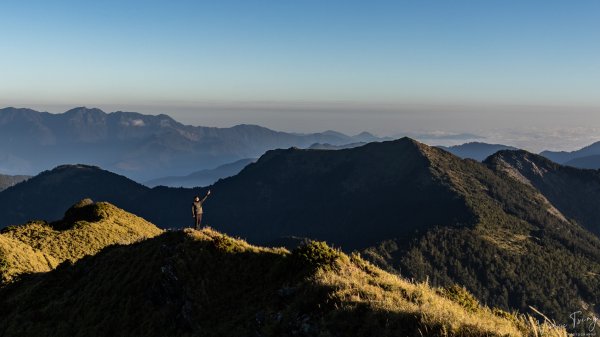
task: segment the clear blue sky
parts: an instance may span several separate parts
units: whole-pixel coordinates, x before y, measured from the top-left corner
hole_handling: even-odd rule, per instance
[[[362,129],[387,133],[408,128],[441,129],[445,125],[454,130],[464,129],[465,121],[474,118],[478,127],[496,123],[500,117],[525,123],[542,115],[550,127],[566,122],[576,126],[572,119],[561,119],[562,112],[576,113],[582,125],[600,125],[600,32],[600,1],[426,1],[185,1],[10,1],[0,1],[0,104],[35,107],[57,112],[64,108],[79,105],[168,113],[193,124],[218,125],[252,122],[282,129],[311,129],[336,128],[350,132]],[[514,106],[548,106],[547,116],[540,112],[522,120],[523,112]]]

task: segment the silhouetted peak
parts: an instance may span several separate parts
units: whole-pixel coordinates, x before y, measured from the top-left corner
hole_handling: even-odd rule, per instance
[[[105,115],[106,113],[100,109],[98,108],[77,107],[64,112],[66,113],[63,114],[68,115]]]
[[[356,137],[376,137],[373,134],[365,131],[362,132],[356,135]]]
[[[21,112],[21,113],[25,112],[32,113],[30,112],[39,113],[37,111],[27,108],[8,107],[0,109],[0,113],[10,113]]]
[[[267,128],[259,125],[251,124],[239,124],[232,127],[232,128],[236,129],[240,129],[257,130],[271,130]]]
[[[49,171],[52,172],[64,171],[73,170],[91,170],[102,171],[101,167],[91,165],[81,164],[63,164],[65,165],[60,165]]]
[[[520,149],[518,150],[501,150],[490,156],[483,163],[490,164],[496,163],[502,161],[512,164],[523,163],[535,164],[536,165],[551,166],[553,167],[559,165],[540,155],[529,152],[525,150]]]
[[[8,107],[0,109],[0,117],[5,121],[23,120],[24,119],[30,121],[39,119],[41,116],[49,114],[46,112],[39,112],[31,109],[25,108]]]
[[[345,136],[345,135],[339,132],[332,130],[327,130],[323,132],[320,134],[331,136]]]

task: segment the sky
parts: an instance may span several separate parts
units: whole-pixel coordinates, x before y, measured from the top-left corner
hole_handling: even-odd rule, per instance
[[[19,1],[0,1],[0,106],[28,107],[58,113],[76,106],[100,107],[106,111],[126,110],[153,114],[166,113],[189,125],[228,126],[243,123],[258,124],[284,131],[309,132],[331,129],[353,134],[364,130],[383,135],[472,133],[490,141],[505,141],[536,150],[540,147],[568,148],[596,140],[600,124],[600,1],[462,1],[401,1],[175,1]]]

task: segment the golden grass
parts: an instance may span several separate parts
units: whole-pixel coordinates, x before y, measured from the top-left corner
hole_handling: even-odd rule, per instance
[[[244,240],[239,238],[234,238],[219,232],[210,227],[205,227],[201,230],[197,230],[190,228],[183,229],[183,232],[190,238],[197,241],[211,241],[217,244],[218,247],[228,253],[241,253],[245,252],[258,253],[271,253],[285,256],[290,254],[288,249],[280,247],[264,247],[252,245],[248,243]],[[227,242],[224,245],[223,242]]]
[[[528,316],[520,315],[515,315],[509,319],[496,315],[492,309],[482,306],[474,312],[465,309],[461,305],[439,295],[437,291],[425,283],[414,283],[392,274],[386,272],[365,261],[356,255],[349,257],[345,255],[337,261],[337,268],[330,270],[321,269],[315,276],[315,281],[321,285],[331,287],[335,290],[333,294],[344,306],[355,307],[360,304],[365,304],[375,309],[398,313],[413,315],[420,318],[423,325],[437,327],[441,326],[446,335],[523,336],[566,336],[566,331],[556,328],[550,324],[537,322]]]
[[[6,299],[0,305],[19,307],[4,311],[12,325],[8,331],[27,331],[32,335],[44,335],[50,331],[72,331],[68,324],[57,330],[56,322],[75,316],[82,320],[74,323],[80,328],[110,317],[112,325],[132,334],[148,335],[151,330],[155,334],[180,335],[183,323],[191,330],[208,335],[248,335],[251,330],[267,337],[301,333],[305,329],[305,335],[324,336],[340,335],[369,336],[566,336],[565,330],[554,329],[550,324],[539,323],[530,317],[498,311],[479,305],[469,308],[440,294],[441,292],[425,283],[415,283],[386,272],[362,259],[357,253],[350,256],[338,251],[334,260],[303,259],[314,265],[297,264],[303,250],[291,252],[283,248],[258,247],[208,228],[199,231],[187,228],[181,232],[168,232],[153,239],[133,245],[107,250],[93,258],[84,259],[73,266],[55,271],[52,277],[31,279],[13,283],[5,288]],[[23,242],[1,235],[1,247],[23,252],[24,257],[38,256],[36,268],[42,269],[41,255]],[[61,236],[38,223],[25,226],[18,233],[28,228],[45,235],[54,235],[56,240],[84,240],[86,236],[69,235]],[[28,305],[33,302],[43,303],[46,322],[33,319],[39,314]],[[64,275],[73,283],[73,292],[65,296],[61,280]],[[182,322],[165,325],[164,318],[182,317],[182,311],[186,315]],[[61,245],[42,240],[42,247],[55,247],[47,250],[60,252]],[[86,335],[105,335],[106,331],[96,327],[87,331]],[[330,247],[315,244],[314,249],[330,252]],[[76,306],[61,309],[65,301]],[[319,251],[303,252],[320,256]],[[146,300],[150,293],[154,302]],[[126,216],[115,210],[114,215]],[[118,227],[114,218],[111,226]],[[118,234],[122,229],[111,228]],[[33,234],[23,235],[31,240]],[[263,325],[257,325],[258,316]],[[86,273],[75,272],[78,268]]]
[[[422,334],[427,335],[431,333],[452,336],[546,336],[566,337],[566,331],[555,327],[547,323],[541,323],[528,316],[508,313],[482,306],[474,311],[465,309],[460,304],[440,295],[439,291],[425,283],[415,283],[385,271],[364,260],[357,253],[350,256],[340,252],[340,256],[335,262],[333,268],[319,268],[310,278],[315,286],[330,289],[329,300],[337,303],[338,309],[348,311],[361,306],[365,306],[374,311],[413,317],[423,329]],[[226,239],[232,247],[223,249],[233,253],[252,252],[256,253],[265,252],[287,255],[291,253],[283,248],[265,248],[253,246],[242,240],[234,239],[208,228],[201,231],[185,230],[188,235],[196,240],[216,241]]]
[[[24,273],[39,272],[44,272],[56,267],[60,263],[67,260],[74,262],[87,255],[93,255],[109,245],[119,244],[124,245],[160,235],[163,231],[151,223],[130,213],[124,211],[108,203],[100,202],[93,205],[93,211],[99,215],[99,220],[94,222],[78,221],[68,225],[68,229],[58,230],[44,222],[32,222],[22,225],[9,228],[0,235],[0,253],[0,260],[4,255],[5,266],[1,272],[5,281],[10,281],[17,275]]]
[[[0,283],[10,282],[19,274],[30,272],[45,272],[54,268],[58,265],[58,261],[53,257],[36,250],[21,242],[5,236],[0,235]]]
[[[527,251],[526,245],[529,239],[530,239],[530,235],[520,234],[514,233],[508,230],[502,228],[498,228],[494,230],[482,226],[481,229],[482,234],[480,234],[481,238],[504,250],[511,252],[515,254],[525,254]]]

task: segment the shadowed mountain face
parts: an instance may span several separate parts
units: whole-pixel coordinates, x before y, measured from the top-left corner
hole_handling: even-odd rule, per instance
[[[501,150],[516,150],[516,148],[509,146],[498,144],[491,144],[479,142],[470,142],[465,144],[447,147],[439,146],[439,148],[443,149],[457,156],[465,159],[468,158],[473,159],[478,161],[482,161],[491,155]]]
[[[600,171],[595,170],[579,169],[555,163],[541,156],[523,151],[502,151],[486,159],[486,164],[497,171],[535,187],[566,217],[573,219],[593,233],[600,236]]]
[[[148,188],[122,176],[92,166],[82,165],[64,165],[42,173],[26,181],[0,192],[0,227],[17,224],[36,219],[47,219],[51,221],[62,219],[62,211],[79,200],[89,197],[95,200],[111,202],[125,208],[132,207],[147,192]]]
[[[227,232],[235,233],[252,241],[274,240],[284,236],[296,236],[320,238],[349,249],[359,248],[371,245],[386,238],[410,235],[436,225],[472,225],[474,221],[473,214],[465,205],[462,199],[432,174],[428,159],[421,150],[422,145],[407,138],[399,141],[369,144],[358,148],[334,151],[320,150],[299,150],[295,149],[270,151],[239,174],[214,185],[215,194],[206,202],[211,211],[206,214],[206,221]],[[436,212],[427,212],[431,205],[436,205]]]
[[[64,163],[87,163],[100,166],[142,181],[161,176],[183,175],[246,158],[255,158],[270,149],[294,146],[306,147],[316,142],[325,142],[333,144],[343,144],[375,138],[367,133],[352,137],[336,132],[329,132],[310,134],[294,134],[274,131],[256,125],[239,125],[229,128],[197,127],[181,124],[166,115],[154,116],[122,111],[106,113],[98,109],[76,108],[61,114],[51,114],[27,109],[5,108],[0,110],[0,172],[35,173]]]

